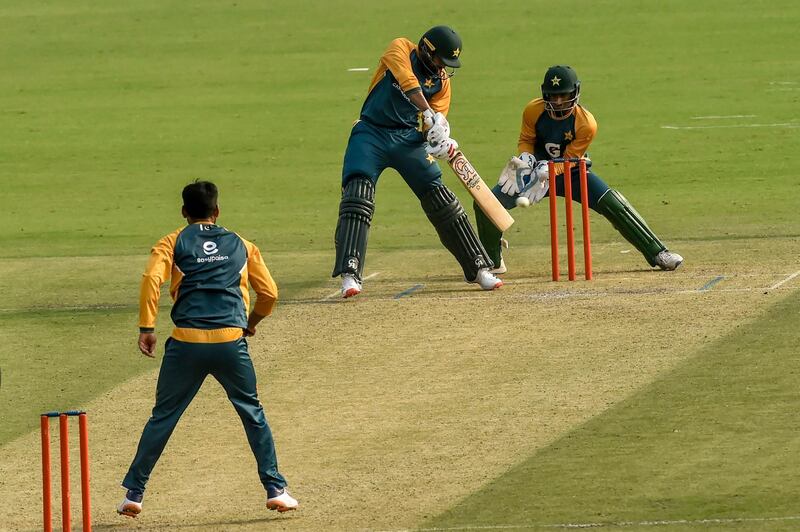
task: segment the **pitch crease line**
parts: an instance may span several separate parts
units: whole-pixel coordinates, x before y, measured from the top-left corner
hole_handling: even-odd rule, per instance
[[[322,298],[322,302],[338,295],[341,295],[341,290],[338,290]],[[363,278],[363,281],[365,281],[373,278],[377,276],[381,272],[375,272]]]
[[[784,279],[769,287],[768,290],[773,290],[778,288],[784,284],[799,276],[800,276],[800,271],[797,271],[790,275]]]

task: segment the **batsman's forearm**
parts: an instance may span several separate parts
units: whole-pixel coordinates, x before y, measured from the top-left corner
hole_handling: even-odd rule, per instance
[[[428,102],[421,91],[418,92],[415,92],[409,95],[409,99],[411,100],[412,104],[414,104],[420,112],[424,111],[431,108]]]

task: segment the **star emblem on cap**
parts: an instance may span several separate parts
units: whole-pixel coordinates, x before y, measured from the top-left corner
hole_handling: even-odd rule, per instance
[[[426,88],[430,88],[433,87],[434,83],[432,79],[428,77],[424,83],[424,84]]]
[[[560,86],[560,83],[561,79],[556,76],[554,76],[551,80],[552,87],[553,86]]]
[[[461,52],[459,48],[457,48],[453,50],[452,55],[454,58],[458,58],[459,57]]]

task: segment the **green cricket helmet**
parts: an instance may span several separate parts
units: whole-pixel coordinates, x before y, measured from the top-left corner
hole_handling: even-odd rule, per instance
[[[421,38],[418,44],[418,54],[424,65],[432,74],[445,78],[450,77],[455,73],[452,71],[447,72],[445,66],[453,69],[461,67],[460,55],[462,50],[462,41],[458,34],[448,26],[440,25],[429,29]]]
[[[545,102],[545,108],[553,119],[562,119],[571,115],[578,103],[580,91],[580,82],[575,72],[571,67],[564,65],[557,65],[549,67],[545,75],[541,88],[542,96]],[[560,97],[567,95],[566,99]]]

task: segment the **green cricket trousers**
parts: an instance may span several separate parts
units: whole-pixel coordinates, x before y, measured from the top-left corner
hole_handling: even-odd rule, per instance
[[[221,384],[241,419],[252,451],[256,459],[259,477],[264,487],[282,488],[286,486],[285,478],[279,473],[272,434],[257,394],[255,372],[248,351],[247,341],[243,338],[231,342],[219,343],[188,343],[169,338],[166,342],[156,390],[156,401],[151,416],[144,428],[135,457],[121,485],[130,490],[143,491],[151,473],[181,416],[196,394],[209,373]]]

